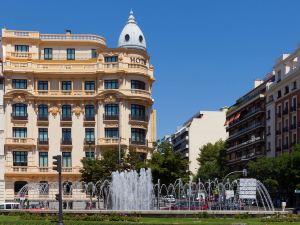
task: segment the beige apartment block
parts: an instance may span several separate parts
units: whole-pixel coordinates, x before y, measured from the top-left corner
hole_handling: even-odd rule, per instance
[[[57,155],[62,155],[63,161],[63,181],[71,183],[80,180],[81,159],[85,157],[100,158],[104,151],[118,150],[119,146],[126,152],[133,150],[141,154],[141,161],[151,156],[153,149],[153,143],[156,139],[156,113],[153,108],[152,87],[154,81],[153,67],[150,63],[144,35],[138,26],[131,11],[127,22],[120,35],[117,48],[107,48],[105,38],[91,34],[73,34],[69,30],[64,34],[43,34],[37,31],[27,31],[2,29],[3,73],[4,81],[0,83],[0,201],[15,200],[19,198],[18,193],[23,186],[29,183],[48,183],[56,181],[57,177],[56,172],[52,170],[52,156]],[[1,147],[3,141],[5,148]]]
[[[197,160],[199,156],[201,147],[209,143],[214,143],[219,140],[225,141],[227,137],[226,128],[224,124],[226,117],[227,108],[225,107],[220,109],[220,111],[201,111],[196,114],[187,121],[174,133],[168,136],[164,137],[163,141],[170,142],[173,146],[173,151],[181,153],[182,157],[189,160],[189,165],[187,169],[195,175],[197,172],[200,165]]]

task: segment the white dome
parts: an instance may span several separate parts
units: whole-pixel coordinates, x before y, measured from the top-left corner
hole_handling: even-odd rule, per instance
[[[133,15],[132,9],[130,12],[130,15],[127,22],[122,31],[119,37],[118,46],[118,47],[125,48],[132,48],[146,50],[146,41],[142,31],[141,30],[137,24]]]

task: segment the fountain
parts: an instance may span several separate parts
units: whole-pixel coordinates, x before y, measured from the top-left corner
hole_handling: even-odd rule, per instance
[[[63,187],[63,200],[67,209],[91,209],[118,210],[128,211],[149,210],[238,210],[261,211],[274,211],[274,207],[268,191],[265,187],[259,180],[248,178],[237,179],[231,182],[227,179],[226,181],[220,182],[216,179],[205,181],[200,180],[183,183],[181,179],[177,179],[173,184],[162,184],[159,182],[153,186],[152,182],[151,169],[141,169],[139,173],[136,171],[112,172],[112,181],[109,180],[99,181],[95,183],[91,182],[86,183],[82,182],[64,182]],[[39,202],[51,209],[57,209],[57,203],[54,198],[58,188],[57,182],[51,183],[30,183],[26,185],[19,191],[17,200],[21,202],[25,199],[34,202]]]

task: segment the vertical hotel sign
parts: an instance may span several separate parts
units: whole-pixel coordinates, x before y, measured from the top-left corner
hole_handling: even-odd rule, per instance
[[[242,199],[256,199],[257,183],[256,179],[248,179],[242,178],[240,179],[239,190],[239,198]]]

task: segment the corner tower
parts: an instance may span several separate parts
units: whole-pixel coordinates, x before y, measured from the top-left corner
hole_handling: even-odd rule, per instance
[[[133,14],[133,12],[131,9],[130,14],[128,20],[121,33],[119,37],[118,46],[118,47],[123,48],[128,48],[145,50],[146,52],[146,41],[143,33],[137,24],[137,23]]]

